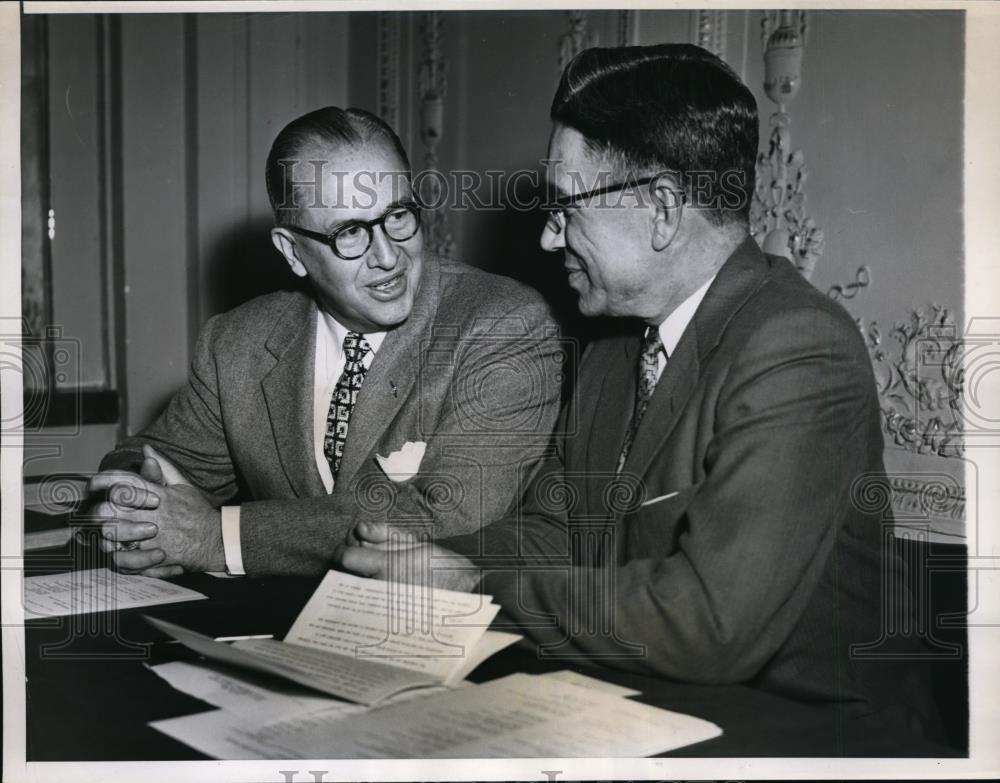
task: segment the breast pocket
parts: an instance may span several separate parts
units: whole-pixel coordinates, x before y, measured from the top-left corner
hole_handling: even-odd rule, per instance
[[[686,488],[650,493],[640,507],[623,519],[625,531],[625,549],[623,553],[623,560],[664,556],[676,550],[678,537],[686,525],[686,510],[696,490],[695,485]]]

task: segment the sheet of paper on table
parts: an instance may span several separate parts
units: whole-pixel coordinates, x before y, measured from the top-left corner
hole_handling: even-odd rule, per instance
[[[225,668],[208,662],[192,663],[180,660],[147,667],[177,690],[262,726],[277,719],[337,708],[364,709],[361,706],[319,694],[310,689],[272,677],[265,678],[246,671],[229,671]]]
[[[218,709],[184,717],[151,722],[149,726],[214,759],[227,760],[246,760],[291,759],[297,757],[294,750],[281,746],[281,729],[261,725],[250,719],[239,716],[225,710]]]
[[[623,697],[641,695],[641,691],[629,688],[588,676],[572,670],[559,670],[542,674],[537,676],[556,679],[586,688],[601,690],[607,693]]]
[[[206,657],[285,678],[337,697],[370,706],[409,689],[457,683],[488,657],[519,639],[518,635],[486,631],[500,607],[489,602],[489,597],[443,590],[423,590],[414,586],[356,577],[331,570],[324,579],[293,624],[284,641],[250,639],[228,645],[170,623],[148,617],[155,626]]]
[[[232,671],[207,661],[199,662],[175,661],[146,666],[176,689],[260,726],[287,718],[314,713],[330,714],[338,710],[348,713],[366,712],[366,707],[326,696],[317,695],[311,689],[271,677],[262,677],[248,671]],[[558,679],[581,687],[599,690],[609,694],[623,697],[641,695],[640,691],[627,688],[570,670],[558,670],[537,675],[542,678]],[[387,703],[393,703],[442,690],[427,689],[426,691],[408,691]],[[467,680],[458,687],[472,685]]]
[[[341,719],[445,691],[445,686],[407,691],[387,700],[383,706],[372,708],[327,697],[315,697],[291,693],[274,681],[265,684],[254,682],[251,675],[242,672],[239,676],[212,669],[211,665],[174,662],[149,667],[176,688],[221,708],[184,717],[151,722],[150,726],[211,757],[218,759],[280,759],[296,757],[297,753],[283,744],[284,739],[306,731],[333,726]],[[465,682],[453,687],[464,687],[471,684]]]
[[[263,724],[226,709],[152,723],[152,727],[213,757],[230,759],[293,758],[433,758],[576,757],[637,757],[653,755],[719,736],[722,730],[710,722],[631,701],[579,674],[568,681],[552,675],[515,674],[492,682],[455,689],[440,689],[432,695],[414,691],[388,705],[372,709],[349,705],[290,716]]]
[[[120,574],[105,568],[100,568],[24,578],[24,609],[26,619],[119,610],[160,605],[208,598],[204,594],[163,580],[134,575]]]
[[[516,674],[473,687],[460,689],[357,716],[338,724],[334,732],[327,725],[282,737],[282,745],[306,758],[435,758],[578,757],[639,757],[653,755],[721,735],[720,727],[700,719],[663,710],[596,689],[582,687],[553,678]]]

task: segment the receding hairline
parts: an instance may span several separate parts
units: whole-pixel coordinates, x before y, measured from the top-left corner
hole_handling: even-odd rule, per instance
[[[409,175],[410,170],[405,159],[401,157],[390,140],[378,137],[371,137],[358,142],[339,141],[315,137],[304,143],[294,158],[283,158],[298,163],[304,161],[320,161],[331,164],[334,170],[346,168],[346,165],[368,155],[374,158],[378,156],[395,164],[390,170],[403,172]]]

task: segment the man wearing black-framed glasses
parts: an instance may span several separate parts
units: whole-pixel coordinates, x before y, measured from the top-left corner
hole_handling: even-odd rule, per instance
[[[365,516],[432,520],[443,535],[471,531],[499,515],[514,501],[522,470],[528,470],[548,443],[560,399],[562,344],[541,296],[514,282],[426,252],[419,205],[412,191],[409,160],[396,134],[382,120],[362,110],[327,107],[295,119],[275,138],[266,165],[267,188],[275,219],[271,242],[308,290],[270,294],[209,321],[199,341],[189,382],[154,424],[110,453],[91,485],[96,494],[122,484],[132,490],[130,500],[113,492],[95,508],[104,522],[105,547],[121,570],[163,577],[186,571],[227,571],[231,574],[316,574],[331,567],[334,549]]]
[[[355,533],[362,546],[344,547],[343,567],[368,576],[400,575],[457,590],[483,590],[504,608],[503,617],[536,642],[539,655],[703,684],[744,684],[829,711],[832,755],[850,755],[853,748],[875,741],[891,751],[937,729],[920,639],[897,636],[884,623],[882,596],[892,594],[901,613],[914,606],[894,550],[882,545],[891,514],[862,496],[886,491],[878,399],[867,350],[849,314],[809,284],[787,258],[762,253],[749,231],[759,126],[755,98],[729,66],[703,48],[679,45],[585,49],[567,65],[552,104],[546,176],[555,193],[540,242],[564,268],[584,315],[609,317],[607,331],[589,346],[559,429],[560,448],[536,473],[516,512],[476,533],[428,543],[407,539],[406,531],[367,520]]]
[[[404,242],[412,238],[420,228],[420,207],[415,201],[407,200],[391,207],[378,219],[367,221],[351,221],[339,226],[329,234],[314,231],[297,226],[285,226],[287,230],[319,241],[329,246],[339,258],[346,260],[354,260],[364,255],[371,246],[375,227],[380,227],[387,238],[397,242]]]

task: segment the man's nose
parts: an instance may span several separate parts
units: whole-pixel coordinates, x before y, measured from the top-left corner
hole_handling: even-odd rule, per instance
[[[373,227],[372,239],[367,261],[369,267],[374,268],[393,269],[398,263],[399,246],[386,235],[381,225]]]
[[[544,227],[540,239],[540,244],[543,250],[551,252],[564,248],[565,244],[564,230],[552,220],[548,220]]]

